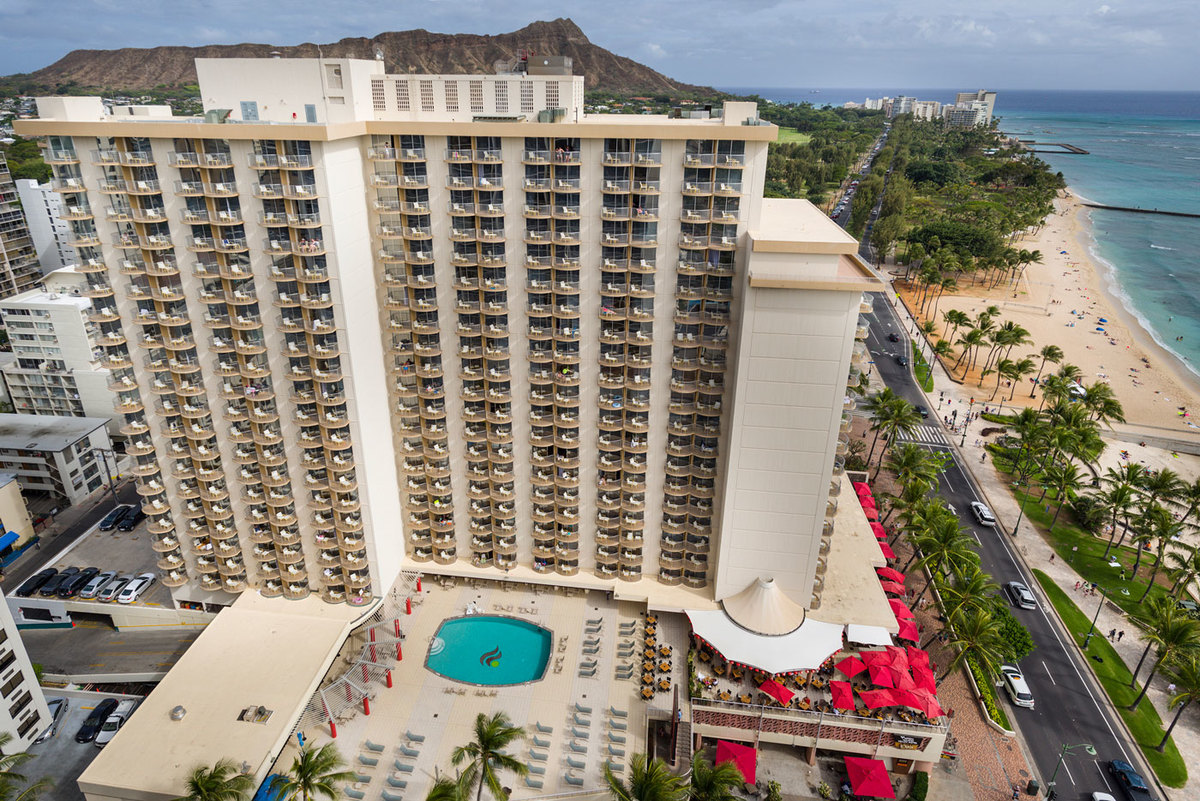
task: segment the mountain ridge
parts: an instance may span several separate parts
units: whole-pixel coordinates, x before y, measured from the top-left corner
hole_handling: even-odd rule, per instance
[[[305,43],[289,46],[258,43],[71,51],[57,61],[32,73],[5,78],[44,87],[96,87],[127,92],[147,91],[162,87],[179,88],[196,82],[194,58],[268,57],[277,51],[282,57],[343,57],[373,58],[377,49],[382,51],[388,73],[493,74],[496,62],[513,60],[521,50],[572,57],[575,74],[584,74],[586,88],[628,93],[718,95],[715,89],[678,82],[646,66],[594,44],[570,18],[561,18],[550,21],[536,21],[516,31],[493,35],[436,33],[421,29],[380,33],[371,37],[351,37],[327,44]]]

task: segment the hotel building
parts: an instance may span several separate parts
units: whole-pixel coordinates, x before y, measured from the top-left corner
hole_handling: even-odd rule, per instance
[[[719,601],[767,573],[803,607],[820,605],[849,430],[847,387],[865,356],[862,292],[881,286],[856,256],[857,243],[806,201],[763,199],[767,145],[778,133],[746,102],[681,117],[583,114],[583,81],[562,61],[529,62],[500,75],[388,75],[381,61],[334,59],[200,60],[197,64],[205,117],[186,119],[143,113],[106,114],[99,98],[40,98],[38,119],[16,123],[23,136],[44,136],[88,295],[163,578],[179,602],[230,603],[239,592],[364,604],[390,589],[401,569],[599,588],[646,600],[660,593]]]
[[[4,155],[0,153],[0,297],[6,297],[31,288],[40,280],[41,275],[33,239],[20,205],[18,194]]]

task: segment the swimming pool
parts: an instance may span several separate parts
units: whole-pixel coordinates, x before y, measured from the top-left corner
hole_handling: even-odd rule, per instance
[[[508,686],[539,680],[543,677],[551,652],[552,632],[530,622],[505,616],[473,615],[445,620],[432,640],[425,666],[434,673],[459,682],[489,686]]]

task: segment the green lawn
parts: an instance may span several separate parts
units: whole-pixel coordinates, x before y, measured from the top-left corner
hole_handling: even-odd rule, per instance
[[[779,131],[778,143],[788,143],[807,144],[812,138],[810,134],[800,132],[792,128],[785,127],[781,127]]]
[[[1140,689],[1129,688],[1131,673],[1101,631],[1090,640],[1088,655],[1099,657],[1102,661],[1091,658],[1086,660],[1112,702],[1119,712],[1155,773],[1163,784],[1172,787],[1182,787],[1187,781],[1187,769],[1173,740],[1169,741],[1164,752],[1160,754],[1155,748],[1161,740],[1165,730],[1157,712],[1149,701],[1144,699],[1136,712],[1130,712],[1123,708],[1132,702]],[[1080,646],[1091,623],[1090,616],[1076,607],[1064,591],[1042,571],[1034,570],[1034,574],[1068,630]]]

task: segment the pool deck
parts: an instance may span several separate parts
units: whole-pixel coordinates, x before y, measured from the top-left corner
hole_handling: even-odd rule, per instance
[[[640,697],[644,604],[609,599],[605,592],[557,589],[521,584],[428,577],[410,615],[401,616],[404,657],[392,670],[393,688],[372,684],[371,714],[353,713],[338,722],[336,744],[351,768],[370,780],[348,786],[364,793],[367,801],[403,795],[407,799],[422,798],[437,775],[453,774],[451,750],[470,741],[476,715],[502,711],[528,732],[525,742],[509,750],[532,766],[544,767],[545,773],[529,777],[543,782],[538,789],[511,775],[504,777],[515,799],[602,789],[605,759],[627,766],[631,755],[646,750],[648,717],[670,718],[673,692],[660,692],[648,703]],[[470,602],[483,614],[504,614],[531,621],[552,631],[555,637],[545,678],[528,684],[493,688],[473,687],[440,676],[423,667],[430,643],[444,619],[461,616]],[[672,686],[686,693],[687,623],[680,615],[660,617],[657,642],[674,646]],[[602,618],[599,653],[584,654],[587,621]],[[329,725],[304,728],[305,741],[319,745],[329,741]],[[295,737],[276,760],[274,771],[287,770],[297,751]],[[579,663],[587,658],[598,662],[594,676],[579,676]],[[637,665],[630,679],[617,679],[615,670],[622,663]],[[635,644],[634,657],[618,657],[618,644],[632,640]],[[619,623],[638,623],[634,635],[621,635]],[[412,772],[396,771],[395,761],[412,766]],[[544,762],[530,757],[531,748],[547,756]],[[610,715],[610,707],[627,712],[626,718]],[[403,789],[387,783],[389,778],[408,783]],[[534,736],[549,743],[548,747],[534,747]],[[535,731],[535,724],[554,729],[549,734]],[[425,737],[421,742],[408,740],[408,732]],[[577,716],[576,704],[593,711]],[[367,741],[384,750],[369,750]],[[610,755],[610,746],[625,755]],[[568,771],[575,784],[566,782]]]

